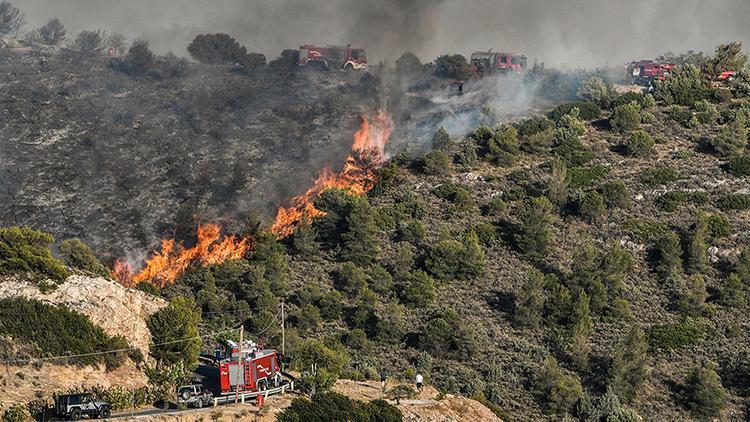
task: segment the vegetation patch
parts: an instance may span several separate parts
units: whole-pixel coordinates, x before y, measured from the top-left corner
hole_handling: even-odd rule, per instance
[[[675,350],[696,344],[703,339],[704,334],[700,327],[691,322],[685,322],[681,323],[657,325],[652,326],[648,331],[647,336],[650,349],[655,352],[662,352]]]

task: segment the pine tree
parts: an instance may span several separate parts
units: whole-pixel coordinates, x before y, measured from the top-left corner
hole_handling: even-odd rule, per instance
[[[559,157],[555,157],[550,164],[551,171],[547,182],[546,195],[553,204],[559,208],[563,207],[567,201],[569,184],[567,174],[567,167],[563,161]]]
[[[585,370],[588,366],[590,347],[588,343],[588,338],[592,330],[592,323],[590,314],[588,294],[581,290],[573,310],[573,314],[571,319],[574,323],[568,344],[568,348],[571,359],[576,368],[580,370]]]
[[[550,232],[552,205],[548,199],[544,197],[539,197],[531,200],[524,208],[520,217],[521,221],[519,229],[515,236],[515,240],[518,247],[524,257],[533,261],[538,261],[544,259],[550,253],[551,245],[551,232]]]
[[[434,150],[449,151],[452,146],[452,141],[450,136],[445,129],[441,126],[435,134],[434,133],[432,148]]]
[[[707,418],[717,416],[726,405],[726,392],[721,384],[721,380],[712,365],[704,365],[693,369],[686,380],[682,395],[689,410],[696,414]]]
[[[750,246],[745,246],[742,251],[738,262],[736,266],[735,271],[737,275],[741,281],[746,287],[750,287]]]
[[[659,276],[664,279],[676,275],[682,266],[680,240],[676,232],[668,232],[657,241],[656,248],[658,255],[656,266],[656,271]]]
[[[746,292],[740,277],[735,273],[729,274],[729,276],[720,294],[721,302],[726,306],[740,308],[744,308],[747,304]]]
[[[517,325],[526,327],[537,328],[542,320],[545,301],[545,293],[544,289],[546,282],[543,274],[536,270],[532,270],[523,285],[516,298],[516,302],[514,320]]]
[[[626,402],[632,401],[635,396],[638,389],[646,379],[647,373],[647,354],[648,345],[643,332],[640,327],[634,326],[623,341],[615,348],[611,366],[609,372],[609,385],[618,396]]]
[[[703,276],[699,274],[694,274],[687,279],[686,286],[687,290],[682,294],[678,306],[681,311],[689,315],[697,316],[701,314],[705,305],[705,301],[708,296],[706,289],[706,284]]]
[[[378,255],[380,248],[378,237],[377,238],[378,230],[373,211],[369,204],[365,201],[360,201],[355,204],[346,220],[348,227],[347,232],[342,235],[343,247],[341,255],[344,260],[349,260],[359,264],[368,264]]]
[[[708,267],[706,238],[708,231],[708,223],[705,216],[699,215],[690,235],[689,240],[685,254],[686,262],[686,271],[690,274],[696,274],[705,272]]]

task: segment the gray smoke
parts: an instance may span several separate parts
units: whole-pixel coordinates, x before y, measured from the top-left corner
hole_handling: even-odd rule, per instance
[[[157,51],[170,51],[187,56],[185,48],[196,34],[208,32],[228,32],[253,51],[264,53],[271,59],[287,48],[295,48],[303,43],[332,44],[356,44],[368,49],[371,63],[386,59],[393,60],[405,51],[412,51],[427,61],[444,52],[457,52],[468,56],[473,50],[490,49],[525,52],[531,60],[572,67],[587,67],[620,64],[635,58],[648,58],[668,50],[681,51],[691,49],[710,52],[716,44],[734,39],[750,44],[747,21],[750,16],[750,0],[640,0],[618,1],[584,0],[212,0],[15,0],[16,4],[26,13],[30,27],[37,27],[53,16],[59,17],[74,33],[83,29],[98,28],[125,33],[130,38],[146,38]]]

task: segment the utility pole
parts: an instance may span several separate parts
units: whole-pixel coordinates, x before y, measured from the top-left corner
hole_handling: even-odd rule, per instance
[[[282,342],[282,359],[283,359],[287,358],[285,356],[285,303],[282,299],[281,306],[281,320]],[[284,369],[283,364],[284,366],[283,360],[282,360],[281,364],[282,370]]]
[[[240,330],[238,353],[237,361],[238,363],[236,381],[236,387],[235,404],[239,402],[238,394],[239,396],[240,378],[240,371],[244,371],[242,359],[243,338],[244,334],[244,325],[241,325]]]

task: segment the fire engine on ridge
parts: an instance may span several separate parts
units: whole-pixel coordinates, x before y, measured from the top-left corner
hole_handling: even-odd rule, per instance
[[[345,47],[333,46],[322,46],[304,45],[299,47],[299,66],[311,66],[326,69],[363,70],[367,70],[367,57],[364,49],[360,48],[352,48],[350,45]]]
[[[470,63],[473,74],[480,76],[497,73],[521,72],[526,69],[528,62],[526,55],[503,52],[496,52],[490,51],[476,51],[472,53]]]
[[[632,78],[632,82],[637,85],[650,86],[657,80],[665,80],[676,66],[676,64],[670,63],[660,63],[650,60],[641,60],[639,61],[634,61],[627,65],[628,71]]]

